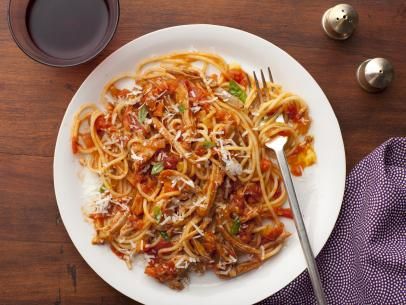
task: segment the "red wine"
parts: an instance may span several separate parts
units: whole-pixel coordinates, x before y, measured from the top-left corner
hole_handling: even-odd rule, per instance
[[[31,0],[28,7],[27,14],[27,27],[31,38],[38,48],[49,55],[59,58],[72,59],[93,51],[102,40],[108,28],[109,15],[108,6],[104,0]]]

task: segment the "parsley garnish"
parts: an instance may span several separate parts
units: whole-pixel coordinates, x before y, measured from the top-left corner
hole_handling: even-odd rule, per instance
[[[157,175],[159,173],[164,169],[164,165],[163,162],[158,162],[154,164],[151,170],[151,174],[153,175]]]
[[[184,113],[184,112],[186,109],[184,105],[183,104],[179,104],[181,105],[178,105],[178,109],[180,113]]]
[[[247,95],[245,91],[233,80],[232,79],[229,83],[229,93],[237,97],[243,102],[245,102],[247,97]]]
[[[214,147],[215,145],[213,142],[209,141],[204,141],[203,144],[202,144],[205,149],[208,149]]]
[[[162,216],[162,212],[160,206],[155,206],[153,209],[153,217],[159,222]]]
[[[232,225],[230,229],[230,233],[233,235],[235,235],[239,233],[240,227],[240,220],[237,216],[234,220]]]
[[[142,124],[143,124],[148,114],[148,110],[146,106],[144,104],[140,109],[138,115],[138,121]]]
[[[99,188],[99,192],[102,193],[104,193],[106,189],[105,188],[103,185]]]
[[[160,231],[160,234],[163,239],[167,241],[170,239],[167,233],[168,232],[162,231]]]

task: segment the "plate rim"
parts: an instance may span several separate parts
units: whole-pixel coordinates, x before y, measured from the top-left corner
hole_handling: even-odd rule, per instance
[[[166,32],[177,31],[181,31],[188,28],[198,30],[199,28],[212,29],[223,31],[233,31],[243,35],[247,35],[256,40],[261,40],[264,44],[269,44],[276,48],[296,64],[299,65],[319,88],[321,93],[327,102],[327,106],[335,119],[333,123],[338,127],[339,135],[337,139],[340,150],[339,154],[343,167],[340,173],[343,177],[340,180],[340,204],[337,206],[331,227],[326,232],[326,237],[322,239],[321,246],[315,253],[315,257],[317,257],[328,241],[336,225],[342,207],[344,195],[346,175],[346,159],[345,148],[343,140],[341,128],[333,108],[329,100],[320,86],[307,69],[288,53],[273,43],[259,36],[243,30],[227,26],[210,24],[199,24],[186,24],[168,27],[160,29],[147,33],[132,40],[119,47],[96,66],[83,81],[72,97],[66,109],[60,124],[54,150],[53,167],[53,180],[54,190],[58,211],[63,210],[62,204],[58,199],[58,193],[59,189],[56,182],[57,152],[58,148],[61,144],[61,135],[64,123],[72,103],[76,99],[79,92],[87,81],[99,72],[102,68],[118,51],[135,43],[140,43],[151,36]],[[66,215],[60,213],[64,226],[73,244],[83,259],[88,265],[101,279],[119,292],[128,297],[139,302],[149,302],[150,300],[142,297],[136,299],[117,285],[112,281],[103,277],[99,271],[93,266],[92,262],[87,260],[83,254],[81,249],[74,240],[74,234],[72,228],[67,226]],[[270,295],[266,296],[252,296],[249,301],[255,303],[276,293],[284,288],[288,285],[301,274],[306,271],[306,265],[291,281]]]

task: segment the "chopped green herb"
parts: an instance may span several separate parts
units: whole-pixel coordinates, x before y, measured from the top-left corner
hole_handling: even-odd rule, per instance
[[[142,124],[143,124],[148,114],[148,110],[146,106],[144,104],[140,109],[138,115],[138,121]]]
[[[157,175],[159,173],[164,169],[164,165],[163,162],[158,162],[154,164],[151,170],[151,174],[153,175]]]
[[[167,233],[168,232],[162,231],[160,231],[160,234],[163,239],[167,241],[170,239]]]
[[[240,227],[240,220],[237,216],[234,220],[230,229],[230,233],[233,235],[235,235],[239,233]]]
[[[106,190],[104,186],[102,185],[99,190],[100,193],[104,193],[105,191]]]
[[[232,79],[229,83],[229,93],[237,97],[243,102],[245,102],[247,97],[247,95],[245,91],[233,80]]]
[[[153,209],[153,217],[159,222],[162,216],[162,212],[160,206],[155,206]]]
[[[202,144],[205,149],[208,149],[214,147],[215,145],[213,142],[209,141],[204,141],[203,144]]]
[[[184,112],[186,109],[184,105],[183,104],[179,104],[181,105],[178,105],[178,109],[180,113],[184,113]]]

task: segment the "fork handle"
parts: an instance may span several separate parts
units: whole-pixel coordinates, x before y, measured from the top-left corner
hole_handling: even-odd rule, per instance
[[[289,201],[293,214],[294,221],[307,264],[310,277],[313,288],[318,304],[323,305],[327,304],[325,296],[323,290],[319,274],[315,260],[306,231],[304,223],[294,188],[292,181],[290,172],[286,158],[283,149],[275,151],[287,192]]]

